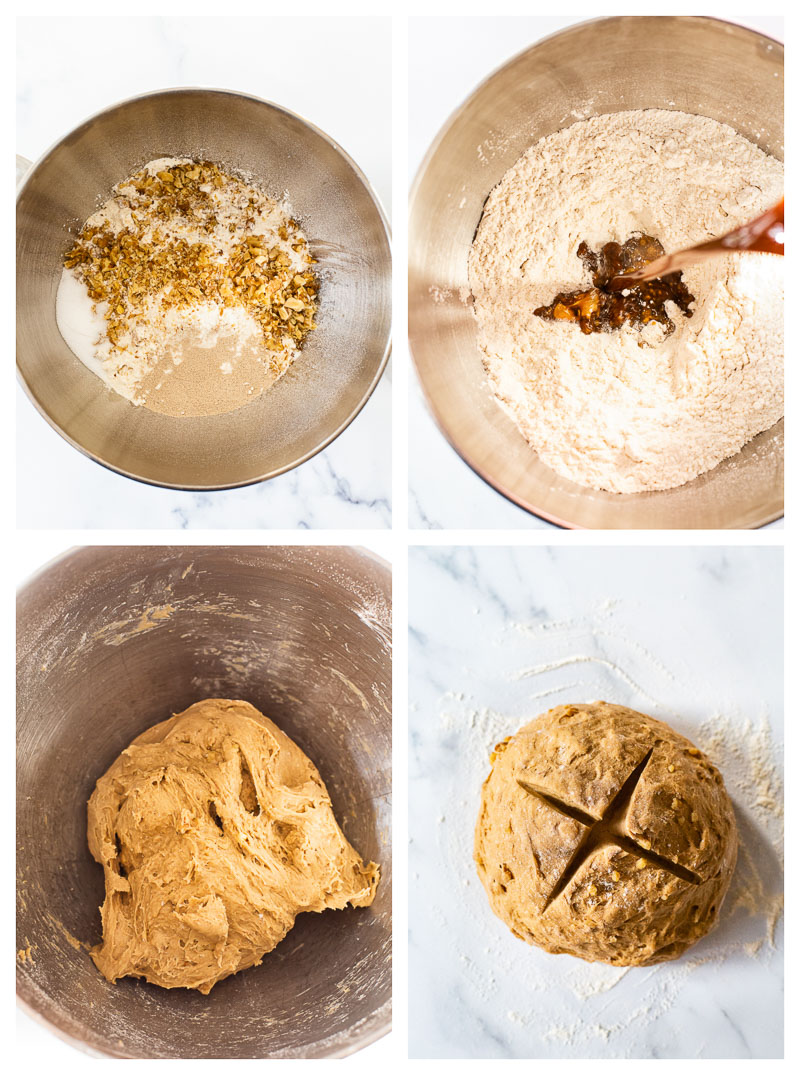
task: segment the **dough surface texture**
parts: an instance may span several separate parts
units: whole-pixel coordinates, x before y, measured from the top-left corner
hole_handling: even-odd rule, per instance
[[[130,974],[166,988],[185,987],[208,993],[219,980],[256,964],[284,938],[301,912],[372,904],[379,878],[378,865],[364,862],[339,829],[326,788],[311,760],[271,721],[247,702],[208,698],[139,735],[99,780],[88,804],[88,840],[92,855],[104,867],[106,894],[102,908],[103,942],[90,951],[99,970],[110,982]]]
[[[604,702],[553,708],[495,747],[490,775],[484,783],[475,839],[475,861],[492,908],[517,937],[548,951],[621,966],[649,965],[676,958],[714,926],[733,873],[737,854],[737,830],[732,806],[719,772],[702,752],[664,723],[630,709]]]

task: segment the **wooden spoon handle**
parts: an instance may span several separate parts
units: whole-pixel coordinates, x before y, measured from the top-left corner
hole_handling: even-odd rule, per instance
[[[623,290],[631,284],[657,278],[675,272],[702,261],[734,252],[762,252],[782,255],[784,251],[784,199],[755,219],[720,237],[687,249],[655,259],[642,268],[613,278],[607,288],[612,291]]]
[[[735,250],[765,252],[783,255],[784,251],[784,198],[781,201],[754,220],[712,242],[717,242],[727,251]],[[707,247],[713,244],[702,244]]]

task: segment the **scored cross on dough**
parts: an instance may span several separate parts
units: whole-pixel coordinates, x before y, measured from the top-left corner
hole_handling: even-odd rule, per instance
[[[734,812],[720,773],[699,749],[664,723],[626,707],[601,701],[556,707],[534,719],[494,747],[476,826],[475,862],[493,910],[518,938],[554,953],[566,953],[619,966],[643,966],[674,959],[713,927],[736,863],[737,839]]]
[[[518,777],[516,782],[524,791],[540,800],[550,807],[581,825],[584,831],[577,846],[549,894],[542,908],[543,914],[564,890],[583,864],[589,860],[597,849],[606,844],[614,844],[625,850],[691,884],[700,884],[700,878],[693,872],[672,861],[653,852],[651,848],[631,837],[626,829],[625,820],[639,780],[653,752],[652,747],[623,783],[600,817],[595,817],[553,796]]]

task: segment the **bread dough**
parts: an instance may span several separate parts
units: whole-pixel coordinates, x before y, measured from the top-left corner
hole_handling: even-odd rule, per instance
[[[140,734],[98,781],[88,805],[88,841],[92,855],[105,869],[106,897],[101,909],[104,941],[90,951],[99,970],[110,982],[129,974],[167,988],[187,987],[207,994],[217,981],[262,961],[292,927],[299,912],[372,904],[379,878],[378,865],[364,862],[345,838],[336,821],[327,791],[313,763],[275,724],[246,702],[209,698]]]
[[[484,783],[475,841],[475,861],[492,908],[516,936],[549,951],[622,966],[646,965],[674,959],[713,928],[735,866],[737,851],[736,819],[721,776],[704,754],[665,724],[628,708],[604,702],[554,707],[494,748],[491,774]]]

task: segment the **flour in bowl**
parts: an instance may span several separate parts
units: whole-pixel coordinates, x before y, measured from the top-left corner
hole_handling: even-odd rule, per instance
[[[179,158],[159,158],[116,186],[111,196],[86,222],[71,249],[67,252],[56,304],[59,329],[74,353],[110,387],[134,403],[171,416],[203,416],[228,412],[250,401],[278,380],[296,358],[309,332],[315,328],[317,281],[307,241],[286,204],[277,203],[255,187],[208,162]]]
[[[723,123],[666,109],[599,115],[539,140],[505,175],[489,197],[470,253],[469,274],[485,367],[495,396],[545,464],[579,485],[621,493],[674,488],[706,472],[783,417],[783,269],[781,257],[764,254],[735,254],[684,270],[683,279],[694,300],[689,318],[673,303],[666,303],[675,331],[656,323],[585,334],[577,324],[542,319],[534,311],[552,302],[555,294],[592,286],[589,272],[576,255],[582,241],[592,250],[642,234],[657,238],[668,253],[717,237],[762,213],[783,196],[783,165]]]

